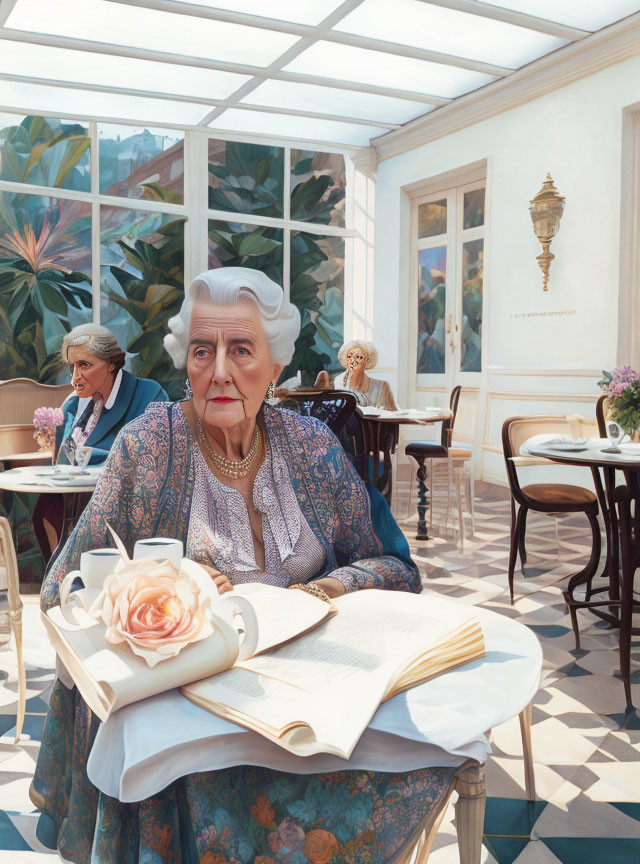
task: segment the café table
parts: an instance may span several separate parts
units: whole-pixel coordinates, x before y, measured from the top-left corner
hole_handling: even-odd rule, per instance
[[[100,726],[88,760],[88,779],[104,793],[125,802],[137,802],[153,795],[178,778],[188,774],[250,764],[301,774],[357,769],[400,772],[426,767],[460,766],[470,759],[483,765],[491,749],[487,730],[519,715],[523,742],[527,796],[531,801],[535,796],[530,729],[532,700],[539,686],[543,654],[537,638],[529,628],[499,613],[476,607],[473,611],[484,631],[486,657],[458,667],[393,697],[379,707],[348,760],[328,754],[299,758],[256,733],[216,716],[186,699],[177,689],[122,708]]]
[[[80,515],[95,487],[103,466],[88,466],[82,474],[76,469],[72,469],[68,466],[23,466],[0,472],[0,491],[4,492],[5,508],[8,512],[11,508],[10,496],[16,493],[46,495],[62,495],[64,503],[64,515],[62,531],[59,542],[64,543]],[[53,550],[49,549],[45,537],[37,537],[46,562]]]
[[[399,426],[404,425],[431,425],[448,419],[451,415],[451,410],[433,407],[429,407],[421,410],[411,409],[393,411],[372,407],[358,406],[356,410],[362,425],[365,442],[365,447],[369,457],[366,461],[365,468],[367,475],[364,479],[374,485],[391,507],[393,477],[392,472],[392,456],[397,447],[399,436]],[[382,453],[382,464],[380,459]]]
[[[624,584],[620,577],[619,538],[618,520],[615,501],[616,471],[622,472],[627,486],[637,490],[640,468],[640,443],[620,444],[620,454],[602,452],[611,445],[607,439],[590,439],[582,444],[575,442],[575,449],[555,449],[551,444],[535,446],[529,449],[529,456],[547,459],[562,464],[590,468],[605,526],[606,543],[605,566],[601,575],[606,579],[602,587],[593,587],[593,581],[600,563],[596,561],[591,570],[569,580],[564,596],[570,611],[577,649],[580,643],[576,609],[585,608],[615,628],[620,628],[621,592],[633,592],[633,584]],[[587,585],[584,601],[574,599],[574,591],[583,584]],[[624,675],[628,705],[630,703],[630,683]],[[603,600],[592,600],[593,595],[603,593],[607,595]],[[631,627],[630,635],[640,635],[640,627]],[[561,446],[566,448],[572,445],[565,441]]]
[[[35,465],[50,464],[54,454],[50,451],[35,451],[33,452],[16,453],[4,454],[0,454],[0,465],[4,465],[6,470],[16,467]]]

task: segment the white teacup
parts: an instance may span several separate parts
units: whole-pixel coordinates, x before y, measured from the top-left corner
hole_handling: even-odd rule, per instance
[[[84,587],[91,589],[101,589],[106,576],[113,572],[121,559],[120,553],[114,548],[103,548],[102,549],[90,550],[81,554],[80,563],[80,570],[71,571],[64,578],[60,586],[59,593],[61,610],[64,618],[70,622],[76,623],[69,608],[76,604],[72,594],[70,595],[72,584],[76,578],[80,577]]]
[[[167,560],[179,570],[184,553],[182,541],[170,538],[156,537],[137,541],[134,546],[133,559],[142,559]]]

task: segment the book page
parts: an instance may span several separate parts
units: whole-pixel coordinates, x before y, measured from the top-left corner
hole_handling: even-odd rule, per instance
[[[285,642],[310,630],[335,612],[335,607],[303,590],[293,590],[255,583],[234,586],[234,593],[246,597],[251,603],[257,615],[259,627],[259,636],[255,654],[259,654]]]
[[[339,598],[335,603],[340,611],[313,631],[270,652],[236,664],[233,669],[183,688],[183,693],[199,705],[257,731],[299,756],[328,751],[347,758],[381,702],[408,666],[415,676],[420,662],[447,640],[452,631],[464,632],[472,620],[468,609],[449,602],[444,604],[406,594],[369,590]],[[452,647],[455,666],[459,660],[454,640]],[[447,665],[441,661],[433,665],[438,671]],[[477,642],[473,656],[479,656]]]

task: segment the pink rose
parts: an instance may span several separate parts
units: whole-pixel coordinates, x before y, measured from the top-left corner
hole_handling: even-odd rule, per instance
[[[105,639],[112,644],[127,642],[132,646],[150,651],[157,651],[159,655],[172,656],[199,635],[205,622],[204,607],[199,601],[200,590],[194,581],[179,571],[171,563],[140,559],[133,561],[106,577],[102,591],[90,610],[91,614],[102,619],[106,626]]]

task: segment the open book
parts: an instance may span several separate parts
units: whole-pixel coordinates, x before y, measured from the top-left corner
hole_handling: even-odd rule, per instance
[[[266,653],[236,663],[232,669],[181,688],[184,696],[213,713],[257,732],[295,754],[303,756],[324,752],[347,758],[381,702],[395,694],[440,673],[484,656],[484,641],[480,626],[466,606],[426,596],[376,590],[368,590],[342,596],[333,601],[339,612],[311,631]]]
[[[99,593],[98,589],[83,589],[75,593],[81,604],[72,611],[77,624],[72,624],[63,618],[59,605],[41,614],[50,640],[85,701],[100,720],[105,721],[111,713],[126,705],[223,671],[231,667],[238,658],[239,640],[236,631],[231,628],[215,627],[211,635],[182,649],[178,655],[151,667],[125,643],[115,645],[105,641],[105,624],[86,614]],[[255,613],[258,629],[255,656],[295,637],[316,626],[335,611],[333,606],[303,591],[291,591],[260,584],[242,585],[219,599],[221,605],[237,592],[249,602]],[[246,628],[248,624],[237,619],[240,626]]]

